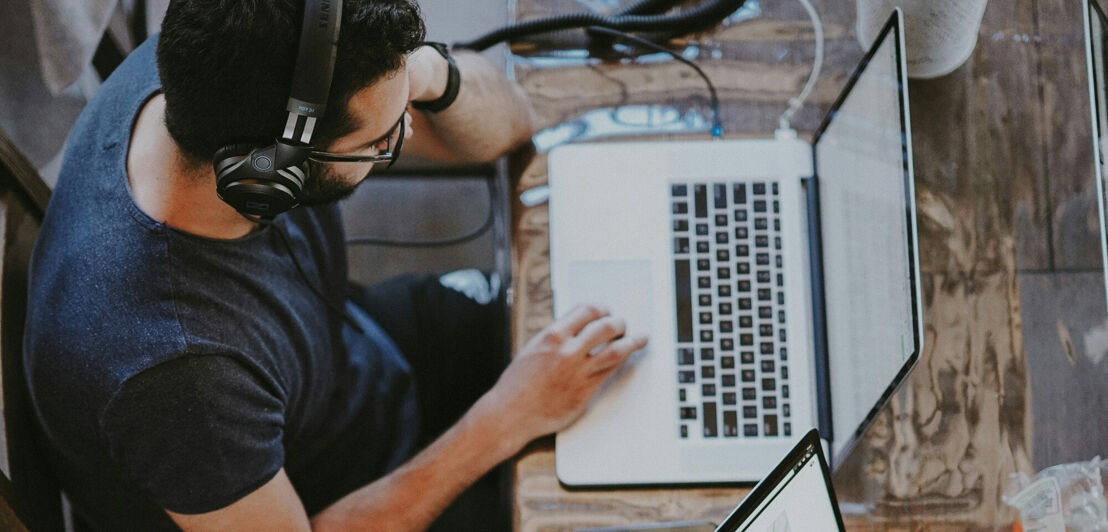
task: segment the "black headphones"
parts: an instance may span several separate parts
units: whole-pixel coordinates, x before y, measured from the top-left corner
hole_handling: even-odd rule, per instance
[[[313,148],[311,138],[318,119],[324,112],[331,83],[337,49],[343,0],[306,0],[298,52],[290,94],[287,106],[288,116],[282,136],[271,145],[260,147],[255,144],[242,143],[225,146],[216,151],[213,160],[217,181],[217,195],[242,214],[269,219],[300,204],[303,187],[310,177],[308,157]]]

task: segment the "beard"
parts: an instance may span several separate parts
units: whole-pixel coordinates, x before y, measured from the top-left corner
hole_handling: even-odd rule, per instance
[[[350,196],[364,179],[360,179],[353,183],[344,180],[342,176],[334,172],[329,166],[312,161],[309,166],[310,176],[305,184],[300,197],[300,206],[314,206],[335,203]]]

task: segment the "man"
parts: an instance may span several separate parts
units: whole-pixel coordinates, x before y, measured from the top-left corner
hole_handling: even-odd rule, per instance
[[[487,367],[492,354],[469,344],[466,334],[481,330],[482,311],[451,290],[407,281],[367,290],[347,290],[342,230],[334,201],[348,194],[370,170],[369,163],[314,163],[303,205],[261,226],[217,198],[211,157],[221,146],[243,142],[269,143],[282,130],[303,5],[297,0],[182,0],[171,3],[156,47],[149,41],[130,56],[90,103],[70,137],[67,157],[33,256],[25,363],[32,395],[65,488],[81,518],[97,529],[274,530],[424,530],[469,485],[536,437],[559,430],[577,418],[600,385],[646,338],[625,336],[623,322],[594,305],[576,309],[533,338],[464,413],[444,416],[434,411],[474,367]],[[313,141],[331,153],[369,155],[394,148],[405,130],[404,152],[447,161],[485,161],[530,138],[530,110],[520,90],[473,53],[455,54],[462,81],[455,101],[433,115],[410,110],[414,102],[444,102],[450,63],[436,49],[421,45],[424,31],[417,8],[408,0],[345,0],[330,104]],[[429,419],[448,419],[453,425],[427,428]]]

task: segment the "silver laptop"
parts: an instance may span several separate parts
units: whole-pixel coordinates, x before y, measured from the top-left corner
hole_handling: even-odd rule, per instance
[[[813,426],[829,439],[833,464],[844,455],[917,360],[922,338],[914,197],[902,14],[893,14],[824,121],[811,145],[795,138],[725,141],[601,143],[563,146],[549,153],[551,269],[555,313],[561,315],[580,302],[601,302],[628,320],[629,332],[648,332],[651,342],[606,383],[581,420],[556,436],[557,477],[567,485],[673,484],[758,481]]]
[[[1106,295],[1108,297],[1108,226],[1106,226],[1106,196],[1104,176],[1105,152],[1108,147],[1108,85],[1106,85],[1106,67],[1108,67],[1108,54],[1106,50],[1108,43],[1108,20],[1103,9],[1096,0],[1084,0],[1087,70],[1088,72],[1092,120],[1094,164],[1097,187],[1099,216],[1101,235],[1102,264],[1104,268]]]

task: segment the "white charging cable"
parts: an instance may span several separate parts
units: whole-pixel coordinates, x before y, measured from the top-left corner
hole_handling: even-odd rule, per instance
[[[783,112],[779,119],[779,130],[791,130],[791,120],[794,114],[800,109],[812,90],[819,75],[822,67],[824,48],[824,33],[821,19],[809,0],[798,0],[807,12],[811,20],[815,36],[815,54],[813,66],[807,81],[799,95],[789,100],[788,108]]]

